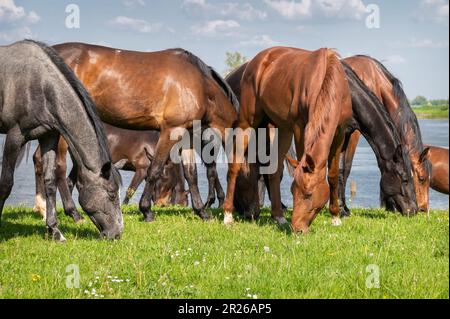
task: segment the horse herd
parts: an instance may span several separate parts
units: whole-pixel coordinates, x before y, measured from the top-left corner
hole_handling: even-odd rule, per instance
[[[45,215],[47,230],[55,241],[66,240],[59,229],[56,213],[56,191],[60,190],[65,212],[77,222],[82,219],[71,196],[74,187],[78,188],[80,205],[101,233],[102,238],[119,239],[124,229],[119,199],[120,169],[136,171],[125,199],[127,204],[140,184],[145,180],[145,188],[139,206],[146,222],[155,220],[151,205],[186,204],[190,193],[194,212],[205,220],[211,219],[207,209],[218,199],[224,210],[224,224],[233,224],[233,211],[238,212],[251,219],[258,219],[260,211],[261,191],[267,186],[272,205],[272,217],[280,224],[286,224],[280,189],[285,159],[291,168],[294,181],[292,185],[293,203],[292,229],[296,232],[307,233],[312,222],[329,201],[333,225],[341,225],[340,217],[350,215],[345,198],[345,188],[360,135],[365,137],[375,152],[381,173],[381,203],[388,209],[411,215],[429,211],[429,186],[448,194],[448,150],[424,145],[417,119],[410,106],[401,84],[381,63],[365,55],[341,59],[335,51],[328,49],[313,51],[282,47],[267,49],[223,79],[217,72],[188,51],[177,49],[151,53],[135,52],[79,43],[70,43],[49,47],[39,42],[26,40],[0,48],[0,134],[6,134],[0,184],[0,216],[12,189],[16,164],[27,142],[38,139],[39,147],[34,156],[36,179],[36,209]],[[229,167],[226,194],[219,181],[215,163],[206,163],[209,191],[207,202],[203,203],[198,186],[194,149],[183,150],[180,163],[173,163],[169,158],[173,147],[180,141],[170,137],[178,129],[192,130],[194,121],[200,121],[203,129],[212,128],[221,134],[225,146],[226,129],[237,127],[242,143],[235,143]],[[259,163],[244,164],[249,139],[241,135],[247,128],[278,128],[278,169],[274,174],[261,176]],[[74,164],[68,178],[66,160],[68,151]]]

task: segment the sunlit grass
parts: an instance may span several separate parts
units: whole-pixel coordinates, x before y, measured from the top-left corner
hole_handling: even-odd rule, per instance
[[[353,218],[345,219],[342,227],[332,227],[328,214],[321,215],[313,225],[311,234],[304,236],[292,235],[288,229],[280,229],[270,220],[268,211],[264,212],[261,220],[255,223],[239,221],[232,227],[226,227],[220,222],[222,217],[218,211],[214,212],[216,220],[206,223],[193,216],[190,210],[172,208],[159,210],[156,222],[149,224],[143,223],[136,207],[125,207],[125,231],[122,240],[115,242],[99,241],[97,231],[89,220],[77,226],[61,213],[61,228],[68,240],[64,245],[45,240],[45,224],[27,208],[7,208],[0,231],[0,298],[259,298],[449,298],[449,211],[433,211],[431,215],[408,218],[378,210],[355,210]],[[79,289],[67,289],[67,265],[78,265],[81,277]],[[376,265],[380,270],[380,289],[369,289],[366,285],[368,265]]]

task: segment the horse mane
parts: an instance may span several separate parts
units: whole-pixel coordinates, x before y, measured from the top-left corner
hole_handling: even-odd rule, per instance
[[[103,163],[104,164],[112,161],[108,146],[106,143],[107,139],[103,129],[102,123],[97,113],[95,104],[83,85],[74,73],[54,49],[41,42],[30,40],[26,40],[24,41],[39,46],[42,50],[50,59],[66,79],[76,93],[83,105],[97,135],[100,149],[100,156]]]
[[[385,119],[385,123],[389,128],[393,135],[393,137],[396,143],[398,144],[402,143],[400,137],[394,123],[391,118],[388,112],[380,100],[375,94],[375,93],[370,90],[363,81],[358,75],[348,64],[348,63],[342,60],[341,62],[348,77],[350,77],[358,83],[360,88],[363,90],[365,94],[370,97],[373,103],[377,106],[377,110],[382,114]]]
[[[332,108],[333,102],[337,102],[337,94],[334,83],[338,83],[338,76],[340,72],[340,60],[338,55],[335,51],[328,49],[321,49],[319,54],[326,55],[322,57],[326,60],[326,69],[324,74],[319,75],[322,77],[317,81],[322,81],[320,89],[317,95],[313,109],[308,122],[310,132],[308,141],[305,141],[305,154],[307,154],[316,141],[320,138],[319,136],[323,130],[325,124],[328,120],[330,115],[330,111]]]
[[[230,103],[237,109],[239,109],[239,102],[236,96],[231,88],[222,76],[216,71],[211,67],[206,64],[198,57],[192,53],[186,50],[182,49],[174,49],[177,51],[183,53],[186,58],[188,62],[197,67],[202,73],[206,77],[211,77],[216,82],[227,97]]]
[[[381,62],[376,59],[369,56],[361,55],[359,56],[364,57],[370,59],[377,65],[392,84],[394,94],[399,104],[397,116],[399,121],[399,126],[401,129],[401,137],[404,143],[406,143],[420,154],[423,151],[424,147],[422,136],[418,120],[410,105],[409,101],[403,88],[402,82],[389,71]],[[406,137],[411,130],[415,136],[412,142],[406,140]]]

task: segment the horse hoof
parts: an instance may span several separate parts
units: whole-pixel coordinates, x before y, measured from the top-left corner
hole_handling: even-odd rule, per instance
[[[346,217],[350,217],[351,215],[351,213],[349,209],[345,207],[342,207],[340,210],[341,217],[345,218]]]
[[[342,222],[340,218],[336,217],[332,219],[332,225],[336,227],[342,226]]]
[[[276,217],[274,218],[276,222],[277,222],[279,226],[283,226],[289,223],[288,222],[286,219],[287,218],[281,217]]]
[[[230,212],[225,212],[224,219],[224,224],[227,225],[232,225],[234,223],[233,214]]]
[[[62,243],[66,242],[66,238],[63,235],[59,230],[57,230],[53,232],[52,237],[53,241],[60,243]]]
[[[74,214],[73,213],[72,217],[75,224],[80,224],[84,222],[84,217],[82,216],[78,213]]]
[[[153,214],[149,214],[145,216],[144,221],[144,222],[149,223],[151,223],[155,221],[154,215]]]

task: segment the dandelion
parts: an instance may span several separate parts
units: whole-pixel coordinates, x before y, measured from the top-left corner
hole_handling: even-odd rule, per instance
[[[200,262],[199,261],[195,261],[194,264],[195,268],[196,267],[200,265]]]
[[[270,247],[266,246],[264,248],[265,253],[269,253],[270,251]]]
[[[41,277],[40,275],[36,274],[32,274],[31,278],[33,282],[35,282],[40,281]]]

